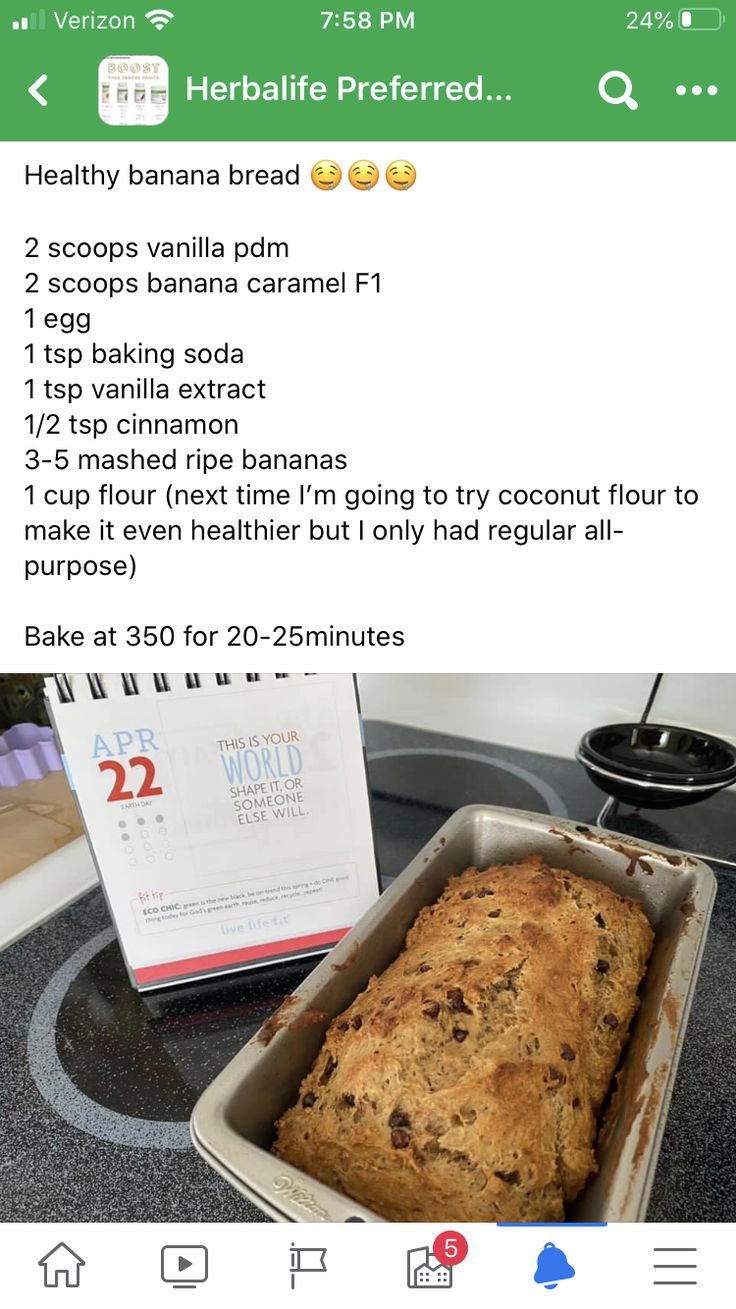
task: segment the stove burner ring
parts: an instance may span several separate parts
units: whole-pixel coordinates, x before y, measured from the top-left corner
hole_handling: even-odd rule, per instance
[[[188,1122],[157,1121],[135,1118],[101,1106],[76,1087],[62,1066],[56,1048],[56,1023],[62,1003],[69,988],[82,970],[98,953],[115,939],[114,929],[106,928],[93,937],[69,957],[53,975],[36,1003],[30,1022],[27,1045],[30,1070],[39,1093],[53,1110],[73,1127],[101,1140],[129,1147],[153,1149],[189,1149],[191,1144]]]
[[[569,816],[567,806],[552,786],[523,767],[506,760],[479,752],[436,747],[384,749],[367,753],[367,758],[369,763],[391,758],[431,756],[459,759],[481,764],[506,772],[524,781],[540,796],[547,808],[548,813],[554,817],[565,818]]]

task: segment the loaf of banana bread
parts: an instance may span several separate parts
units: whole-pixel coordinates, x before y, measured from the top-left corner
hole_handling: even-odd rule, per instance
[[[560,1221],[596,1167],[594,1148],[598,1115],[628,1035],[654,935],[640,906],[604,885],[547,865],[535,856],[518,864],[468,870],[452,879],[437,902],[422,909],[407,935],[404,951],[331,1024],[315,1064],[301,1086],[298,1103],[279,1119],[274,1149],[278,1156],[392,1221]]]

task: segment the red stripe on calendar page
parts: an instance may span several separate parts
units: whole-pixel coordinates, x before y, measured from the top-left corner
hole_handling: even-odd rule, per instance
[[[279,956],[316,947],[334,945],[346,935],[350,929],[346,927],[325,932],[240,949],[232,950],[154,965],[134,970],[135,980],[141,984],[208,970],[217,967],[224,967],[259,959],[275,959]]]

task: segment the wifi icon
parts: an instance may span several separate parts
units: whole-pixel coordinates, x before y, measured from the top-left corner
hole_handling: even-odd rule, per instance
[[[163,29],[174,17],[173,12],[162,8],[157,8],[147,12],[145,16],[157,30]]]

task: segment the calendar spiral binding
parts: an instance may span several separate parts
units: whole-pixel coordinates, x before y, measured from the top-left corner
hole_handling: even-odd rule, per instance
[[[175,674],[157,673],[143,675],[132,673],[111,674],[95,673],[76,674],[56,673],[46,679],[46,691],[58,704],[65,705],[87,698],[94,700],[106,700],[151,694],[162,695],[183,691],[214,690],[222,688],[240,689],[285,680],[291,681],[317,676],[313,673],[245,673],[236,675],[227,673],[202,674],[194,673]]]

